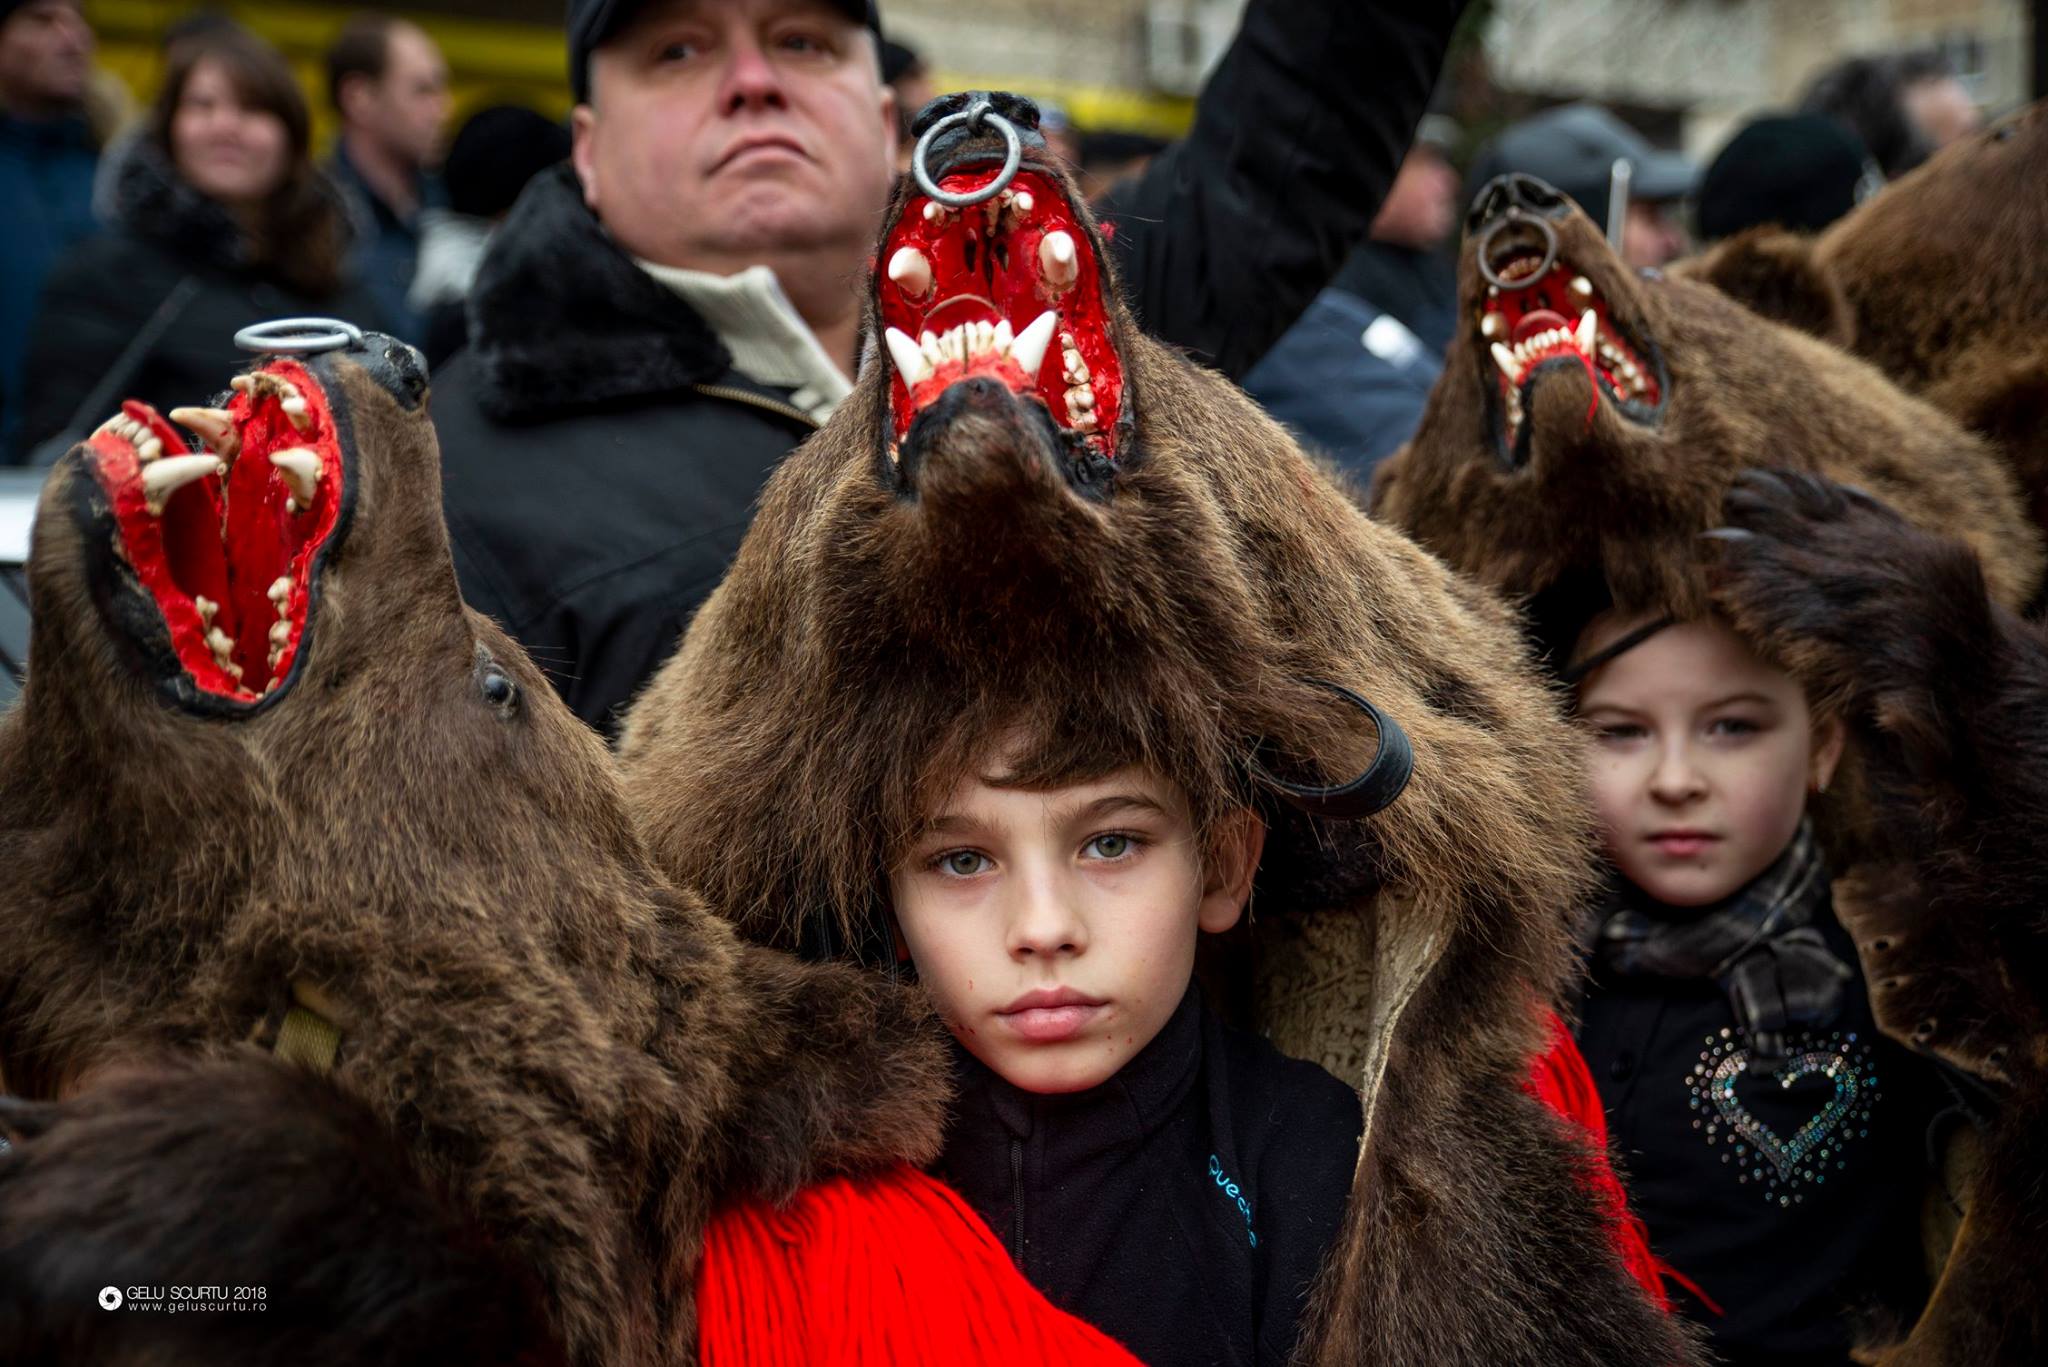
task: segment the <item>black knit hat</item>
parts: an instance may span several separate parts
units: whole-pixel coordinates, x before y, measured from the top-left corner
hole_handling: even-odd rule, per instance
[[[563,125],[531,109],[515,105],[496,105],[470,115],[449,146],[441,172],[451,210],[478,218],[494,218],[508,209],[531,177],[570,156],[571,136]]]
[[[571,85],[576,98],[580,103],[589,99],[589,60],[591,52],[616,35],[637,12],[641,0],[568,0],[566,18]],[[877,0],[832,0],[835,7],[879,36],[880,24]]]
[[[1698,191],[1697,218],[1701,238],[1712,241],[1767,223],[1802,232],[1819,231],[1846,213],[1883,179],[1858,138],[1844,124],[1819,114],[1758,117],[1737,132],[1707,168]]]

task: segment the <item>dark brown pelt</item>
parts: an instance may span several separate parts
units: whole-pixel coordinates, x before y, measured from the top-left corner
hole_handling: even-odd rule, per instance
[[[2048,174],[2048,110],[2038,103],[1948,147],[1812,239],[1774,231],[1731,241],[1706,254],[1694,270],[1751,306],[1790,324],[1816,331],[1815,291],[1838,294],[1847,306],[1846,328],[1817,331],[1869,361],[1893,381],[1989,442],[2008,461],[2036,518],[2048,513],[2048,340],[2040,321],[2048,312],[2048,273],[2042,269],[2042,243],[2048,239],[2048,203],[2034,190]]]
[[[947,1085],[942,1037],[922,997],[845,969],[810,968],[744,942],[702,900],[667,883],[643,854],[602,742],[568,712],[520,648],[460,602],[441,513],[436,444],[424,409],[405,411],[351,361],[323,361],[357,501],[345,539],[330,552],[296,682],[258,717],[206,721],[168,707],[153,693],[110,607],[127,591],[92,505],[83,447],[55,470],[35,528],[33,669],[20,704],[0,725],[0,1073],[14,1092],[46,1098],[85,1084],[108,1062],[243,1040],[276,1021],[295,983],[323,993],[344,1033],[331,1083],[378,1119],[418,1165],[537,1278],[550,1322],[578,1365],[620,1367],[687,1361],[695,1348],[692,1285],[705,1219],[726,1192],[782,1193],[818,1174],[935,1154]],[[509,712],[478,692],[479,648],[518,685]]]
[[[0,1336],[9,1362],[55,1367],[299,1367],[558,1367],[567,1361],[542,1316],[533,1275],[504,1255],[471,1215],[425,1179],[401,1145],[368,1111],[310,1073],[244,1052],[213,1060],[126,1066],[64,1106],[0,1099],[0,1130],[16,1147],[0,1158]],[[97,1297],[106,1288],[163,1288],[163,1303],[104,1310]],[[222,1289],[199,1299],[172,1297],[172,1287]]]
[[[1590,380],[1570,367],[1538,380],[1530,404],[1527,464],[1512,468],[1493,436],[1499,374],[1478,329],[1488,290],[1468,239],[1460,263],[1460,323],[1415,437],[1376,472],[1372,508],[1456,567],[1512,594],[1533,597],[1583,576],[1599,579],[1623,611],[1698,617],[1708,608],[1700,534],[1718,523],[1721,495],[1742,469],[1782,467],[1820,473],[1876,493],[1920,526],[1964,537],[1982,556],[1994,593],[2010,606],[2025,604],[2042,582],[2043,548],[2011,469],[1997,451],[1931,404],[1904,391],[1873,366],[1793,328],[1767,321],[1712,286],[1678,272],[1647,280],[1621,262],[1585,215],[1573,209],[1557,226],[1560,259],[1592,282],[1625,335],[1662,355],[1667,401],[1654,425],[1634,423],[1603,396],[1589,424]],[[1779,283],[1803,317],[1839,319],[1832,278],[1811,272]],[[1785,260],[1751,252],[1747,265],[1784,275]]]
[[[1303,918],[1326,930],[1318,955],[1236,965],[1232,1001],[1293,1002],[1323,974],[1328,1006],[1277,1041],[1338,1066],[1381,1119],[1370,1129],[1345,1239],[1318,1291],[1321,1329],[1305,1351],[1317,1361],[1492,1364],[1571,1345],[1564,1359],[1667,1364],[1691,1360],[1681,1333],[1632,1285],[1595,1219],[1566,1145],[1543,1129],[1521,1087],[1569,971],[1568,924],[1591,879],[1590,826],[1577,739],[1531,666],[1508,608],[1357,507],[1237,390],[1141,335],[1110,287],[1110,331],[1124,365],[1126,428],[1109,496],[1081,495],[997,424],[958,421],[922,455],[912,492],[892,488],[883,366],[872,365],[828,425],[780,466],[731,572],[629,716],[621,742],[628,796],[657,863],[768,944],[885,931],[881,877],[924,806],[1004,739],[1021,739],[1015,778],[1046,786],[1141,762],[1181,785],[1202,825],[1247,802],[1281,820],[1272,790],[1249,776],[1254,756],[1302,781],[1349,779],[1373,754],[1374,731],[1316,681],[1355,688],[1400,723],[1415,746],[1414,777],[1396,803],[1370,820],[1277,823],[1254,906],[1253,944]],[[1494,1295],[1436,1270],[1463,1247],[1491,1271],[1514,1250],[1550,1261]]]
[[[1872,853],[1836,881],[1836,911],[1858,946],[1877,1023],[1886,1033],[1975,1077],[1983,1088],[1984,1159],[1958,1200],[1966,1212],[1948,1264],[1919,1323],[1893,1352],[1875,1358],[1889,1366],[2034,1362],[2048,1357],[2048,1180],[2044,1180],[2041,1134],[2048,1117],[2048,749],[2048,627],[2020,620],[1992,602],[1978,558],[1961,542],[1926,534],[1871,500],[1812,479],[1750,476],[1729,496],[1729,519],[1750,536],[1725,547],[1718,602],[1729,618],[1849,724],[1865,770]]]

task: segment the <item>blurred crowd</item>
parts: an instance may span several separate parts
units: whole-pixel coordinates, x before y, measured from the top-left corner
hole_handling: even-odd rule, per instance
[[[8,201],[0,285],[0,463],[50,460],[123,395],[157,402],[203,390],[234,357],[227,340],[243,321],[295,313],[337,314],[411,340],[436,364],[462,348],[468,329],[465,302],[494,230],[532,176],[570,156],[570,130],[530,108],[499,104],[470,112],[452,132],[447,62],[428,33],[399,17],[366,13],[346,22],[326,53],[324,90],[340,132],[323,158],[312,145],[309,100],[277,49],[219,14],[201,10],[165,34],[162,83],[148,109],[128,110],[120,83],[94,67],[94,36],[76,0],[12,0],[0,7],[0,185]],[[1796,109],[1762,114],[1742,125],[1705,167],[1650,142],[1607,109],[1584,103],[1549,109],[1507,127],[1459,163],[1462,130],[1442,112],[1426,116],[1369,236],[1245,385],[1312,444],[1363,475],[1408,437],[1439,369],[1454,317],[1451,255],[1462,206],[1488,177],[1516,170],[1547,179],[1589,210],[1632,265],[1655,268],[1699,245],[1763,224],[1815,231],[1982,120],[1967,90],[1938,54],[1913,52],[1848,58],[1812,77]],[[1146,165],[1165,141],[1120,129],[1078,130],[1057,106],[1044,105],[1042,130],[1092,197]],[[879,41],[882,82],[895,93],[896,169],[908,167],[911,118],[937,94],[925,59],[905,43]]]

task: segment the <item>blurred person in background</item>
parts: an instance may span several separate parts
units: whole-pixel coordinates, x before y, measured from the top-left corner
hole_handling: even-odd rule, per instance
[[[1465,185],[1474,193],[1493,177],[1513,172],[1537,176],[1572,198],[1601,229],[1607,230],[1616,192],[1615,163],[1626,162],[1629,170],[1625,215],[1617,251],[1629,265],[1639,268],[1660,267],[1688,250],[1678,211],[1698,179],[1698,167],[1681,153],[1656,148],[1606,108],[1590,103],[1577,103],[1546,110],[1509,126],[1479,152]]]
[[[1170,145],[1168,140],[1149,133],[1120,129],[1098,129],[1073,138],[1072,161],[1076,167],[1084,198],[1094,202],[1122,179],[1142,173],[1154,157]]]
[[[418,260],[407,304],[424,323],[420,347],[434,367],[458,350],[467,337],[466,304],[468,293],[492,234],[532,177],[566,160],[571,152],[571,136],[564,125],[522,105],[488,106],[469,117],[451,142],[442,173],[448,205],[421,211]]]
[[[1945,146],[1979,129],[1984,121],[1981,112],[1947,59],[1933,50],[1848,58],[1817,73],[1801,99],[1800,112],[1829,116],[1847,127],[1866,147],[1887,179],[1896,179]]]
[[[64,252],[93,232],[92,188],[99,147],[86,111],[96,41],[75,0],[0,0],[0,355],[0,459],[12,448],[12,433],[21,421],[23,368],[35,308],[45,277]]]
[[[1753,119],[1736,132],[1708,165],[1696,193],[1695,218],[1702,242],[1716,241],[1757,226],[1772,225],[1803,233],[1817,232],[1835,221],[1883,184],[1883,175],[1854,134],[1844,125],[1828,117],[1811,114],[1769,114]]]
[[[535,177],[490,245],[469,298],[470,343],[437,376],[435,399],[450,535],[465,597],[520,638],[579,714],[609,734],[619,709],[668,655],[736,552],[764,479],[847,395],[861,350],[868,270],[896,171],[898,116],[878,66],[879,13],[868,0],[573,0],[569,13],[574,165]],[[1125,292],[1146,327],[1232,377],[1241,376],[1319,291],[1380,206],[1439,70],[1460,6],[1440,0],[1254,0],[1198,106],[1192,133],[1102,204]]]
[[[422,320],[407,302],[419,248],[421,211],[441,204],[441,187],[431,173],[440,165],[450,101],[447,64],[433,40],[418,26],[387,15],[367,13],[349,19],[326,54],[328,93],[342,125],[329,172],[348,197],[357,235],[356,264],[363,281],[377,299],[388,329],[407,340],[419,342]]]
[[[1064,106],[1050,100],[1038,100],[1037,104],[1040,114],[1040,133],[1044,137],[1049,151],[1061,159],[1070,173],[1081,164],[1080,136],[1071,117]]]
[[[350,227],[338,193],[310,161],[308,106],[285,59],[271,45],[239,28],[213,28],[178,43],[143,135],[133,141],[115,176],[112,225],[70,250],[47,279],[27,361],[27,403],[19,441],[46,461],[92,430],[130,396],[164,409],[200,401],[247,358],[233,344],[234,332],[253,321],[297,314],[332,314],[372,327],[380,322],[374,303],[344,277]]]
[[[1459,131],[1448,117],[1427,115],[1372,226],[1370,239],[1356,247],[1331,283],[1243,381],[1245,390],[1275,417],[1363,484],[1377,464],[1413,434],[1442,365],[1456,322],[1456,263],[1444,249],[1457,223],[1462,196],[1460,177],[1447,154]]]
[[[898,137],[897,169],[899,174],[908,174],[913,143],[910,133],[911,120],[939,93],[933,83],[928,65],[919,51],[905,43],[885,38],[879,40],[879,55],[882,81],[895,95]]]

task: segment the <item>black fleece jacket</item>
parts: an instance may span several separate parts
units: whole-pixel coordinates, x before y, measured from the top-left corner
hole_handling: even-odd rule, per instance
[[[735,555],[763,480],[815,425],[782,394],[745,379],[708,323],[624,255],[583,205],[574,177],[563,167],[532,182],[494,238],[469,298],[470,344],[436,378],[433,409],[442,447],[446,507],[463,594],[526,645],[580,716],[610,733],[621,708],[677,645],[681,632]],[[1248,370],[1328,280],[1383,201],[1434,83],[1462,0],[1251,0],[1237,38],[1204,92],[1191,134],[1099,205],[1133,307],[1150,332],[1236,377]]]
[[[991,1226],[1026,1276],[1057,1305],[1106,1331],[1152,1367],[1205,1364],[1285,1364],[1292,1355],[1305,1295],[1343,1220],[1363,1124],[1358,1094],[1314,1064],[1285,1057],[1262,1039],[1224,1026],[1191,989],[1160,1034],[1110,1080],[1086,1092],[1053,1097],[1022,1092],[956,1048],[959,1097],[938,1171]]]

